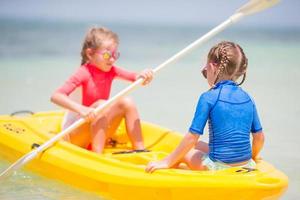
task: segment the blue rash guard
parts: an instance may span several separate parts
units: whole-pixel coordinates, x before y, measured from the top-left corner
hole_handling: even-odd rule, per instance
[[[234,81],[226,80],[218,83],[215,87],[201,95],[200,97],[192,123],[189,129],[189,132],[202,135],[204,130],[205,125],[208,119],[209,131],[209,153],[208,155],[211,160],[225,163],[236,163],[249,160],[252,156],[250,140],[250,132],[255,133],[260,132],[262,129],[254,102],[248,94],[239,87],[238,87]]]

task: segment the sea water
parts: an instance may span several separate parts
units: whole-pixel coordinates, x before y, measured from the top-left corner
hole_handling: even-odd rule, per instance
[[[243,27],[237,25],[229,28],[177,62],[168,66],[156,74],[151,85],[137,88],[130,96],[134,99],[137,105],[142,119],[185,134],[191,122],[199,95],[208,89],[207,81],[201,77],[200,70],[206,61],[206,56],[210,47],[221,40],[230,40],[236,42],[242,46],[249,60],[249,65],[246,82],[242,85],[252,96],[256,102],[266,137],[266,142],[261,156],[289,176],[289,188],[282,199],[299,199],[300,176],[298,172],[300,168],[299,144],[300,140],[300,92],[300,30],[289,28],[290,29]],[[53,91],[64,82],[69,75],[80,65],[80,49],[85,32],[91,26],[98,23],[90,22],[20,21],[1,19],[0,38],[0,115],[7,114],[20,110],[43,111],[59,109],[48,100]],[[116,65],[135,71],[141,71],[145,68],[154,68],[214,27],[176,26],[163,26],[132,24],[104,24],[119,34],[121,56]],[[46,178],[25,170],[19,170],[11,178],[0,183],[0,199],[10,200],[23,199],[50,200],[67,199],[101,199],[101,197],[74,188],[59,181]],[[125,88],[129,84],[115,80],[112,91],[112,96]],[[7,161],[0,159],[1,171],[10,165]],[[206,134],[203,140],[208,140]]]

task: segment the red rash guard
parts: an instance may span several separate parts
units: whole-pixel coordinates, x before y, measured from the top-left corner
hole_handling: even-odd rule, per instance
[[[129,72],[113,65],[109,72],[105,72],[101,70],[92,64],[85,64],[78,68],[74,74],[59,88],[58,87],[57,92],[62,93],[68,95],[74,91],[78,87],[82,86],[82,104],[85,106],[89,106],[98,100],[102,99],[106,101],[109,97],[111,89],[112,80],[117,77],[123,79],[134,82],[136,79],[136,73]]]

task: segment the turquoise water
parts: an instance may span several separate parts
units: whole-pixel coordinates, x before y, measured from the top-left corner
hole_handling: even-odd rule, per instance
[[[246,28],[240,29],[238,23],[217,36],[204,45],[175,64],[167,67],[158,73],[150,86],[139,88],[131,94],[139,109],[142,119],[175,130],[185,133],[193,116],[194,108],[200,93],[208,89],[207,84],[200,74],[200,68],[205,62],[206,53],[212,45],[221,40],[233,40],[241,45],[249,59],[249,71],[247,80],[243,87],[252,94],[258,107],[266,137],[266,142],[262,157],[273,164],[288,175],[290,179],[289,189],[282,199],[299,199],[300,174],[296,172],[300,169],[299,143],[300,139],[300,102],[300,61],[299,57],[300,49],[300,30],[271,28],[265,29]],[[51,94],[74,70],[80,62],[79,54],[83,36],[87,28],[97,23],[84,22],[80,23],[28,21],[15,21],[2,19],[0,33],[0,86],[1,90],[0,107],[0,114],[8,114],[18,110],[46,111],[59,108],[50,103],[49,98]],[[134,24],[104,24],[119,34],[121,41],[120,49],[122,58],[116,64],[131,70],[140,71],[147,67],[154,68],[186,46],[207,32],[214,27],[167,26],[149,26]],[[60,182],[42,177],[20,169],[12,178],[5,181],[0,188],[0,199],[36,199],[40,200],[49,199],[99,199],[95,196],[79,190]],[[116,81],[113,88],[113,95],[125,87],[126,83]],[[9,164],[2,159],[0,163],[0,169],[6,168]]]

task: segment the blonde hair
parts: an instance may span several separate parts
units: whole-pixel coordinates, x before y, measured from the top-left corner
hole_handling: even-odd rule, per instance
[[[87,32],[82,46],[81,55],[81,63],[82,65],[86,63],[88,60],[86,53],[86,49],[90,48],[95,50],[101,48],[103,44],[103,41],[108,40],[112,40],[117,44],[119,44],[119,38],[117,34],[110,30],[104,27],[94,27],[90,29]]]
[[[208,56],[208,61],[216,63],[219,66],[218,71],[217,79],[216,79],[215,83],[225,75],[229,76],[231,80],[237,80],[242,74],[243,76],[242,81],[237,85],[241,85],[245,80],[246,76],[246,70],[248,66],[248,60],[243,50],[239,45],[232,42],[226,41],[222,41],[210,49]]]

